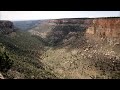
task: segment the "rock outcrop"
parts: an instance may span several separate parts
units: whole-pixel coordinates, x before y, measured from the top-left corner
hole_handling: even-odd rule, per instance
[[[14,26],[12,22],[8,21],[0,21],[0,33],[3,34],[8,34],[12,32],[14,32],[15,28],[14,30]]]
[[[0,79],[4,79],[3,75],[0,73]]]
[[[97,36],[104,37],[113,37],[113,38],[117,37],[115,38],[120,37],[120,18],[102,18],[104,19],[101,18],[99,19],[93,19],[92,24],[89,28],[88,26],[88,30],[90,31],[86,31],[91,34],[92,32],[92,34],[96,34]]]

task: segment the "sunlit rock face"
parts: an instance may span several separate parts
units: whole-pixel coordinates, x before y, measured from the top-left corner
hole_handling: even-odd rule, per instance
[[[98,19],[94,19],[93,18],[92,23],[86,30],[86,37],[89,37],[87,38],[92,39],[92,37],[98,42],[100,42],[102,40],[103,41],[104,39],[105,42],[110,44],[113,45],[117,43],[120,43],[120,18],[96,18]]]
[[[101,37],[111,37],[115,38],[116,37],[120,37],[120,18],[107,18],[101,19],[103,18],[99,19],[94,19],[92,24],[90,28],[89,26],[87,33],[96,34]]]

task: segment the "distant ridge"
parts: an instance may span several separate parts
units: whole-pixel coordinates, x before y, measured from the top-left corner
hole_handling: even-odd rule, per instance
[[[120,18],[120,17],[94,17],[96,18],[90,17],[83,17],[79,18],[65,18],[53,19],[47,19],[49,20],[53,20],[66,19],[103,19],[116,18]]]
[[[25,21],[40,21],[53,20],[66,19],[102,19],[115,18],[120,18],[120,15],[119,17],[117,16],[112,16],[110,17],[86,17],[74,18],[63,18],[51,19],[35,19],[27,20],[23,20],[11,21],[13,22],[17,22],[22,21],[20,22]],[[10,21],[8,20],[0,20],[3,21]]]

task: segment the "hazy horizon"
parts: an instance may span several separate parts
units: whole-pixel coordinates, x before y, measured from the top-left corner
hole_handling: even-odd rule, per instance
[[[120,15],[119,11],[0,11],[1,13],[1,18],[0,16],[1,20],[5,20],[18,21],[32,20],[36,20],[49,19],[54,19],[69,18],[90,18],[105,17],[116,17],[120,16]]]

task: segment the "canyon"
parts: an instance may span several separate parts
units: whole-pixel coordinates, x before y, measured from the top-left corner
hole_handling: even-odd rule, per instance
[[[120,49],[119,51],[120,45],[120,18],[118,17],[102,17],[100,18],[77,18],[49,19],[45,20],[29,21],[20,21],[16,22],[4,21],[0,21],[0,34],[1,32],[0,43],[1,43],[5,46],[8,52],[12,53],[13,54],[9,57],[15,59],[15,64],[19,60],[21,61],[20,64],[22,67],[24,63],[24,60],[29,67],[25,66],[24,67],[25,69],[30,71],[31,67],[38,67],[33,69],[37,71],[37,73],[36,74],[30,73],[28,78],[46,78],[79,79],[99,79],[97,78],[104,79],[116,79],[120,78],[120,66],[119,68],[120,62]],[[25,71],[20,68],[19,69],[23,71],[16,70],[16,66],[13,66],[7,74],[10,78],[11,77],[10,73],[16,71],[14,72],[18,73],[19,78],[26,78],[27,72],[22,72]],[[42,68],[42,71],[46,73],[49,71],[49,74],[38,74],[41,73],[40,68]],[[16,78],[16,74],[15,77],[12,73],[12,77]],[[13,50],[12,52],[9,50]],[[33,65],[30,64],[32,63]]]

